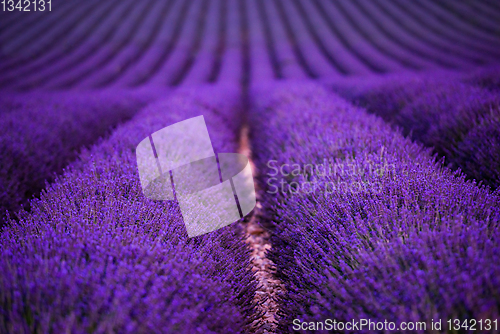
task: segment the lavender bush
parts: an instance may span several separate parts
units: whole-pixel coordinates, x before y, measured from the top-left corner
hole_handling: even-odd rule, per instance
[[[453,153],[456,157],[457,165],[462,166],[463,170],[469,175],[479,180],[484,180],[485,183],[497,188],[500,184],[500,109],[497,107],[493,109],[469,132],[455,149]]]
[[[478,157],[491,154],[477,149],[488,150],[485,146],[481,147],[480,142],[486,140],[496,145],[499,137],[495,136],[487,138],[483,136],[478,137],[477,130],[475,136],[477,143],[468,145],[475,146],[476,150],[470,150],[461,154],[459,147],[463,146],[462,142],[467,135],[471,131],[482,122],[490,122],[488,118],[497,118],[500,107],[500,99],[497,94],[486,89],[465,84],[455,81],[448,83],[442,80],[423,76],[412,81],[404,80],[400,82],[396,80],[363,90],[355,100],[372,112],[379,115],[387,121],[403,129],[404,134],[434,149],[436,153],[446,157],[446,162],[453,168],[460,168],[471,178],[481,181],[495,189],[500,185],[497,169],[487,175],[479,171],[484,168],[483,160]],[[497,161],[493,161],[493,166],[499,165]],[[494,154],[489,157],[495,158]]]
[[[416,139],[428,146],[433,146],[438,153],[449,156],[451,147],[462,140],[463,136],[478,123],[481,118],[500,105],[500,98],[488,91],[478,88],[458,83],[454,84],[442,85],[434,90],[423,93],[398,113],[393,121],[400,126],[407,135],[411,134],[412,138]]]
[[[272,233],[273,248],[270,255],[277,267],[277,275],[286,286],[286,293],[280,296],[280,332],[286,333],[293,330],[292,320],[298,318],[304,321],[323,321],[328,318],[346,321],[365,317],[374,320],[387,319],[394,322],[437,319],[498,317],[498,265],[490,260],[498,249],[500,212],[498,194],[494,194],[435,162],[428,151],[404,138],[379,119],[314,85],[285,85],[255,96],[253,144],[255,155],[262,176],[261,183],[265,210],[263,219],[267,220]],[[316,191],[289,191],[270,195],[268,160],[277,160],[276,165],[293,164],[320,164],[329,159],[342,168],[330,175],[307,173],[274,176],[289,185],[315,181]]]
[[[390,122],[402,109],[412,102],[425,92],[431,92],[435,89],[440,87],[447,82],[447,78],[443,76],[432,76],[408,74],[395,75],[387,79],[383,78],[379,79],[375,77],[371,80],[364,81],[362,85],[356,82],[357,90],[354,86],[342,89],[338,89],[340,94],[354,101],[372,113],[376,114],[385,120]]]
[[[496,66],[489,66],[491,67],[482,68],[472,72],[474,73],[464,75],[463,81],[467,83],[480,86],[490,90],[498,92],[500,89],[500,67]]]
[[[253,297],[256,286],[249,264],[249,251],[243,240],[241,227],[234,225],[194,239],[188,239],[179,208],[175,203],[149,200],[143,196],[135,162],[135,147],[145,136],[168,125],[196,115],[204,114],[216,152],[235,150],[236,130],[223,114],[238,107],[239,97],[237,91],[218,88],[176,92],[168,99],[149,105],[129,122],[117,128],[109,139],[103,140],[85,152],[37,199],[31,200],[31,212],[19,212],[20,221],[3,231],[0,245],[1,255],[0,266],[3,273],[0,283],[1,331],[14,332],[142,332],[239,333],[255,319]]]
[[[31,197],[43,188],[46,180],[52,180],[55,173],[60,173],[65,166],[77,156],[77,152],[80,148],[91,144],[119,123],[132,117],[153,95],[149,94],[132,94],[124,92],[100,93],[43,93],[4,95],[0,102],[0,127],[4,130],[0,136],[0,218],[5,217],[6,209],[13,213]]]

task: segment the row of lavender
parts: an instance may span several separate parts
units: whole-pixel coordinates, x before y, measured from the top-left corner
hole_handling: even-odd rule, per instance
[[[495,319],[499,317],[500,265],[500,201],[499,196],[466,180],[463,175],[451,171],[433,159],[428,149],[411,142],[380,119],[313,84],[287,84],[256,92],[252,118],[253,155],[260,173],[260,189],[264,206],[262,220],[272,233],[272,250],[269,255],[276,264],[278,277],[285,285],[287,292],[280,296],[280,333],[290,333],[298,324],[293,319],[321,322],[330,319],[346,322],[355,319],[369,319],[374,322],[392,321],[398,324],[404,321],[424,321],[429,325],[432,319]]]
[[[199,87],[196,91],[178,91],[168,98],[148,105],[130,121],[118,127],[108,139],[103,139],[91,148],[82,152],[77,160],[43,192],[40,198],[31,201],[31,210],[18,212],[19,220],[3,230],[0,240],[0,331],[12,333],[31,332],[110,333],[166,332],[173,333],[243,333],[256,317],[253,300],[257,284],[250,269],[249,251],[243,239],[243,233],[237,224],[194,239],[188,239],[179,207],[174,202],[149,200],[142,195],[135,158],[135,146],[151,133],[171,124],[193,116],[204,115],[216,152],[235,152],[237,140],[239,93],[233,89]]]
[[[445,157],[445,162],[453,168],[460,168],[469,178],[485,183],[495,190],[500,184],[500,121],[499,68],[489,68],[476,73],[451,77],[447,76],[401,76],[379,84],[375,82],[366,84],[368,88],[362,89],[351,97],[371,112],[380,116],[385,120],[401,128],[405,134],[431,148],[438,154]]]
[[[76,158],[79,150],[94,143],[98,138],[109,133],[111,128],[130,118],[146,103],[164,94],[162,90],[145,92],[105,91],[90,93],[71,92],[63,93],[46,93],[36,92],[28,94],[13,94],[1,93],[0,98],[0,126],[3,130],[0,136],[0,204],[0,227],[6,216],[6,209],[12,215],[34,195],[37,195],[44,186],[46,181],[52,181],[56,174],[60,173],[67,164]]]
[[[26,14],[6,21],[0,32],[2,46],[0,62],[0,87],[26,90],[41,87],[53,89],[117,87],[134,87],[142,85],[173,85],[232,80],[236,82],[248,76],[252,81],[257,82],[273,79],[333,78],[346,76],[442,68],[464,68],[494,62],[500,55],[500,41],[497,28],[500,10],[494,3],[468,3],[421,1],[417,3],[401,3],[387,0],[338,2],[334,1],[275,0],[269,1],[190,0],[146,1],[113,1],[53,3],[54,12]]]

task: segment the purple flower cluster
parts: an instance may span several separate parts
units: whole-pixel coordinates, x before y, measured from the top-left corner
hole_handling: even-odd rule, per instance
[[[19,211],[19,221],[4,229],[0,239],[0,311],[0,331],[7,332],[136,333],[141,332],[242,333],[256,317],[253,300],[257,284],[250,269],[249,251],[243,239],[240,225],[232,225],[204,236],[188,239],[180,210],[175,202],[153,201],[143,196],[135,160],[135,147],[145,136],[166,126],[193,116],[204,115],[215,152],[234,151],[236,147],[237,122],[228,113],[239,109],[240,94],[236,89],[198,87],[196,91],[184,90],[173,93],[170,97],[148,105],[131,120],[117,128],[109,138],[82,152],[77,160],[42,193],[40,199],[32,199],[30,212]]]
[[[44,93],[3,95],[0,99],[0,127],[4,130],[0,136],[0,219],[3,223],[8,209],[12,214],[43,188],[46,180],[51,181],[56,173],[60,173],[64,167],[77,156],[77,151],[83,147],[91,144],[119,123],[131,117],[146,102],[143,97],[100,92],[83,94],[79,93]]]
[[[500,97],[495,93],[485,88],[477,87],[462,83],[457,80],[445,82],[443,78],[438,78],[421,76],[412,80],[406,79],[400,81],[396,80],[363,90],[355,99],[362,105],[367,107],[369,111],[381,116],[385,120],[403,129],[404,134],[434,149],[436,153],[446,158],[446,162],[453,168],[460,168],[468,177],[484,183],[495,189],[500,185],[500,173],[498,157],[484,143],[489,143],[492,148],[500,145],[500,137],[492,125],[489,132],[481,130],[489,124],[496,123],[500,115]],[[485,157],[491,160],[492,167],[485,172]]]
[[[95,93],[81,93],[75,92],[59,93],[3,94],[0,99],[0,126],[3,130],[0,136],[0,219],[4,221],[7,209],[12,216],[30,197],[37,194],[45,186],[45,182],[53,180],[55,173],[60,173],[69,162],[77,157],[78,152],[82,147],[89,146],[119,123],[131,118],[147,101],[153,98],[154,94],[103,91]]]
[[[498,305],[500,286],[498,261],[500,234],[500,198],[486,189],[464,179],[464,175],[451,171],[435,161],[428,150],[408,140],[380,119],[313,84],[285,84],[255,93],[255,104],[252,111],[254,155],[262,177],[260,185],[264,207],[263,220],[272,233],[272,249],[269,256],[276,263],[277,275],[285,285],[286,291],[280,297],[280,332],[287,333],[293,330],[292,320],[297,318],[303,321],[323,321],[328,318],[343,321],[364,318],[374,321],[430,321],[434,319],[499,318],[500,312]],[[274,159],[279,164],[319,164],[326,158],[346,167],[341,175],[307,175],[320,183],[343,181],[347,186],[328,194],[317,192],[300,196],[270,195],[266,192],[267,162]],[[291,183],[305,176],[282,175],[286,182]],[[359,182],[368,185],[363,191],[352,191]],[[384,165],[395,166],[382,172],[360,173],[367,170],[381,171]]]
[[[490,66],[474,71],[473,73],[464,75],[463,81],[470,84],[477,85],[481,87],[489,89],[498,93],[500,89],[500,68],[497,64],[496,66]]]

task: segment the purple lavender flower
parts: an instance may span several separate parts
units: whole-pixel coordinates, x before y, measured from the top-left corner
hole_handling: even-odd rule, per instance
[[[272,232],[272,249],[269,255],[276,264],[278,276],[285,285],[286,291],[280,297],[280,333],[293,331],[293,318],[305,321],[323,321],[328,318],[346,321],[365,317],[374,320],[387,318],[395,322],[434,318],[467,318],[498,317],[500,311],[495,306],[499,282],[496,278],[499,269],[497,264],[489,260],[497,250],[500,216],[498,196],[465,180],[463,175],[451,171],[434,161],[429,151],[403,137],[379,119],[312,84],[286,84],[256,93],[252,119],[255,125],[253,138],[255,158],[262,175],[261,186],[264,203],[263,219]],[[268,160],[275,160],[278,167],[287,164],[321,164],[324,158],[333,160],[339,168],[336,173],[328,175],[313,173],[306,176],[319,184],[319,191],[308,193],[270,193]],[[284,169],[276,177],[287,184],[304,182],[304,175],[292,175]],[[330,184],[335,191],[324,192]]]
[[[63,168],[76,157],[81,148],[90,145],[109,132],[111,128],[133,116],[146,102],[152,98],[151,94],[128,94],[124,92],[74,93],[45,93],[3,95],[0,104],[0,127],[4,130],[0,136],[0,160],[2,165],[0,169],[0,219],[4,220],[7,209],[12,215],[34,195],[38,194],[47,181],[51,181],[56,173],[61,173]]]
[[[250,269],[249,251],[243,240],[241,226],[233,225],[194,239],[189,239],[184,228],[181,214],[177,203],[148,200],[142,193],[134,153],[135,146],[148,134],[183,119],[202,114],[205,118],[216,151],[234,150],[236,143],[236,123],[225,113],[239,107],[239,92],[216,87],[193,90],[182,90],[163,100],[149,105],[128,122],[116,128],[112,135],[84,152],[42,194],[40,198],[31,201],[31,212],[19,212],[19,220],[3,231],[0,241],[0,267],[4,274],[0,280],[0,305],[3,314],[0,321],[1,331],[14,332],[39,331],[104,332],[109,331],[133,333],[155,331],[170,332],[241,333],[255,318],[253,298],[257,284]]]

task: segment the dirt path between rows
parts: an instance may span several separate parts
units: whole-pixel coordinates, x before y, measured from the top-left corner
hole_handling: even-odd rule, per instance
[[[252,268],[259,283],[254,300],[258,303],[258,311],[262,312],[263,316],[252,324],[254,333],[275,333],[276,327],[276,316],[278,309],[278,304],[276,300],[277,295],[285,289],[279,280],[274,277],[274,264],[271,260],[267,258],[266,252],[271,249],[270,236],[269,232],[262,228],[258,222],[259,212],[261,205],[257,197],[257,204],[249,221],[243,223],[246,234],[246,242],[252,250]],[[251,159],[251,148],[249,138],[249,131],[248,126],[244,126],[241,131],[240,138],[239,153],[246,155],[249,159],[254,177],[258,174],[255,167]]]

